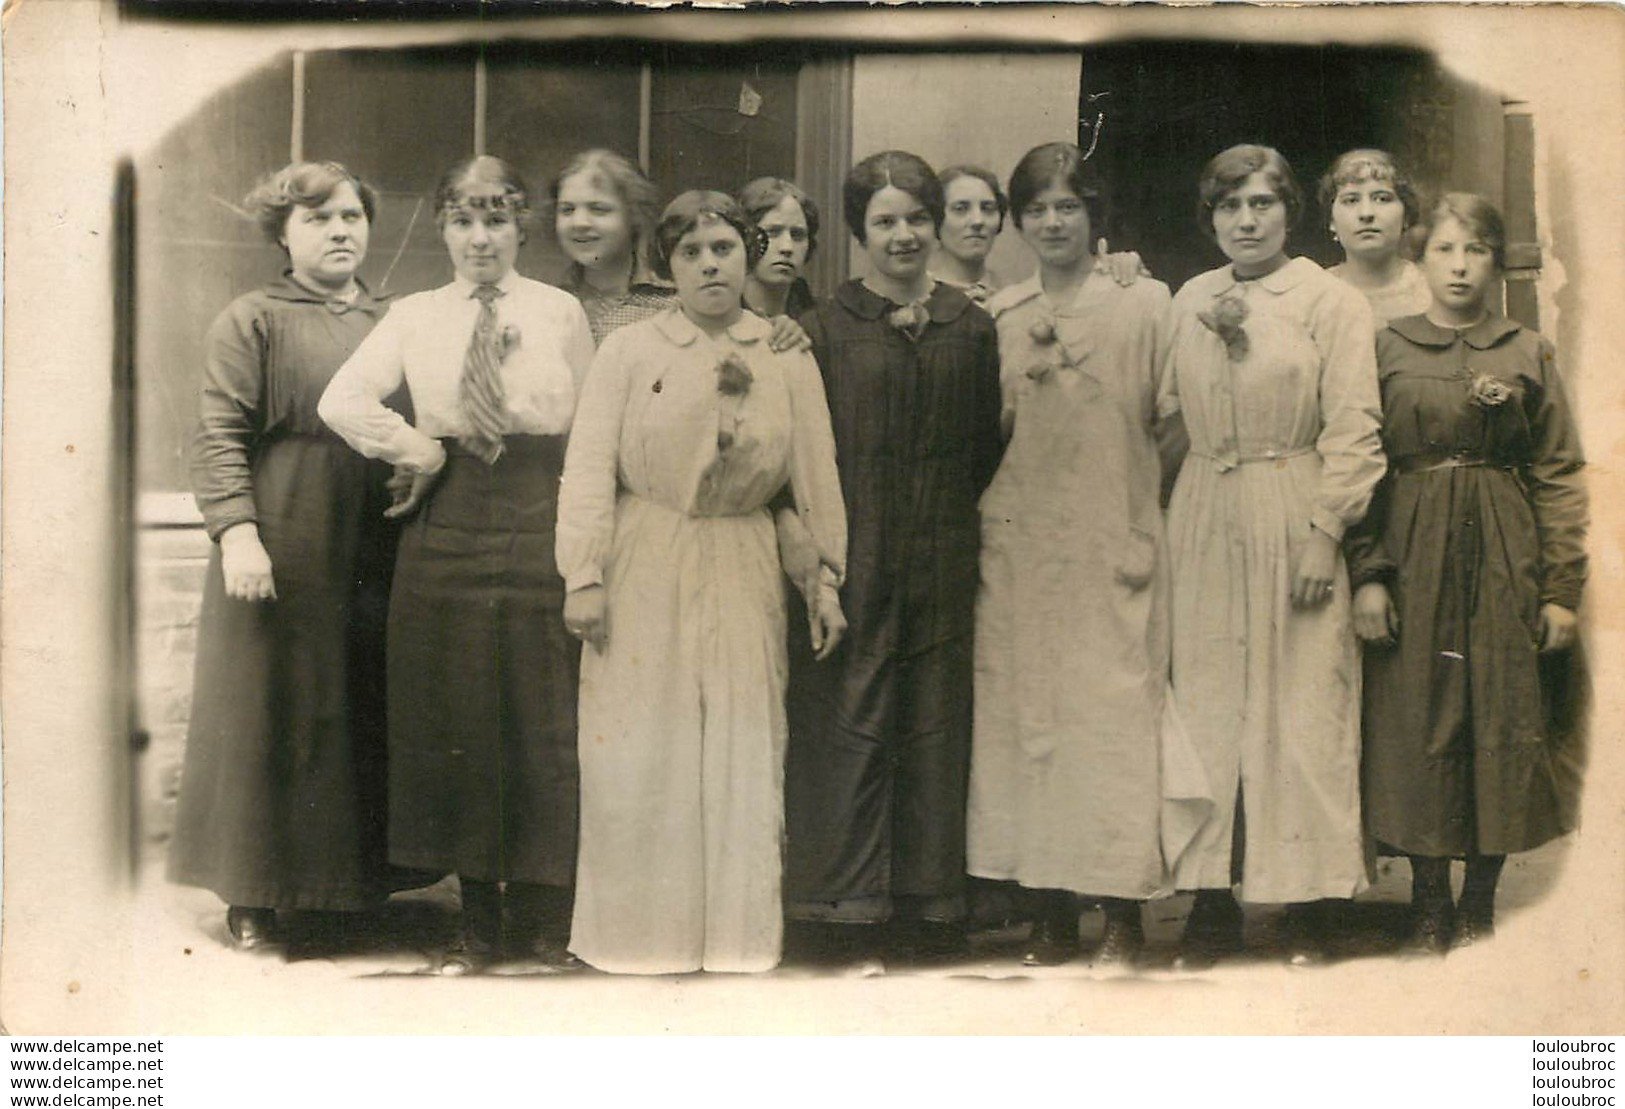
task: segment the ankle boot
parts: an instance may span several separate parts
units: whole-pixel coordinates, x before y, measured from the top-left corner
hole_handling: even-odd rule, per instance
[[[1408,954],[1428,956],[1443,956],[1449,948],[1458,923],[1451,898],[1449,873],[1450,859],[1412,856],[1412,930],[1405,949]]]
[[[1144,944],[1140,902],[1128,899],[1102,898],[1102,905],[1105,916],[1105,926],[1101,943],[1091,960],[1096,968],[1132,968]]]
[[[1495,893],[1505,856],[1471,855],[1467,860],[1463,889],[1456,915],[1455,947],[1466,947],[1478,942],[1492,938],[1494,934],[1494,905]]]

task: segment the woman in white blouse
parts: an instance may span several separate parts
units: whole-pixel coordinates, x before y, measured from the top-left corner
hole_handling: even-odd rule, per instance
[[[832,652],[846,626],[837,595],[845,564],[846,521],[826,400],[817,366],[807,352],[771,350],[769,323],[741,306],[742,293],[761,241],[739,206],[723,193],[694,191],[674,199],[655,230],[656,266],[676,280],[679,305],[608,335],[592,366],[570,444],[560,499],[557,560],[568,586],[566,625],[585,641],[581,692],[582,850],[570,949],[595,968],[620,973],[766,970],[778,963],[782,932],[780,893],[785,749],[786,617],[779,550],[768,503],[787,483],[823,570],[806,579],[814,652]]]
[[[441,960],[441,973],[469,974],[508,954],[563,967],[576,852],[578,774],[575,747],[579,652],[562,628],[563,584],[553,559],[557,495],[566,437],[593,349],[585,312],[573,296],[513,272],[530,213],[524,183],[502,159],[481,155],[443,177],[436,199],[436,218],[456,273],[451,284],[402,299],[335,376],[319,405],[320,416],[359,452],[397,465],[396,516],[411,516],[400,543],[388,628],[390,857],[413,866],[458,873],[463,901],[461,934]],[[416,423],[411,424],[382,404],[404,382],[410,391]]]

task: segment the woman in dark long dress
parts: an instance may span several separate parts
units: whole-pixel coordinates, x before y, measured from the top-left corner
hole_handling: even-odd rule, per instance
[[[1356,632],[1366,640],[1363,783],[1366,826],[1378,842],[1410,856],[1413,871],[1414,949],[1433,954],[1492,934],[1496,886],[1506,854],[1532,849],[1574,828],[1581,759],[1572,738],[1547,730],[1540,656],[1571,647],[1586,569],[1587,506],[1581,450],[1551,343],[1491,308],[1504,263],[1505,233],[1499,211],[1478,195],[1452,193],[1427,215],[1422,267],[1434,299],[1425,313],[1395,320],[1377,337],[1384,443],[1391,465],[1364,524],[1349,537]],[[1452,905],[1450,859],[1465,858],[1465,880],[1459,903]]]
[[[529,214],[526,187],[506,161],[482,155],[449,171],[436,194],[436,215],[456,274],[450,285],[404,298],[334,377],[319,414],[361,453],[394,463],[413,475],[392,513],[411,517],[401,538],[389,616],[390,859],[458,874],[463,907],[461,936],[441,961],[441,973],[466,975],[508,955],[564,968],[577,835],[576,695],[580,652],[563,628],[564,584],[554,564],[554,530],[565,440],[592,352],[587,318],[575,297],[512,270]],[[381,402],[404,382],[410,387],[416,424],[409,424]]]
[[[807,923],[802,939],[829,953],[869,955],[888,920],[905,956],[943,954],[962,948],[965,917],[965,803],[971,728],[972,626],[978,578],[978,502],[1000,458],[998,347],[993,321],[961,292],[931,279],[927,265],[943,215],[943,191],[930,167],[915,155],[892,151],[868,157],[851,171],[843,188],[846,220],[873,267],[871,275],[844,283],[832,298],[803,317],[828,395],[849,530],[848,573],[839,598],[850,624],[848,636],[828,660],[816,661],[803,635],[791,636],[790,743],[786,774],[786,908],[789,919]]]
[[[227,929],[238,946],[253,947],[273,938],[278,910],[356,911],[376,903],[395,883],[384,862],[385,778],[383,643],[393,528],[383,517],[385,469],[352,452],[316,415],[317,402],[330,377],[378,322],[386,306],[357,280],[375,207],[373,190],[337,163],[294,163],[266,179],[245,201],[270,239],[286,250],[289,268],[279,279],[234,301],[211,326],[206,343],[199,421],[191,461],[194,490],[213,546],[200,620],[195,686],[170,865],[172,880],[211,889],[228,902]]]

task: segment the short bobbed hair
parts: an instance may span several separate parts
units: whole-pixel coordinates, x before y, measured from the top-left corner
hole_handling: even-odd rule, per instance
[[[342,184],[349,183],[358,195],[369,224],[375,219],[377,200],[375,190],[340,163],[330,161],[318,162],[293,162],[265,177],[243,199],[243,207],[253,218],[268,241],[281,244],[290,215],[296,207],[317,207],[326,202]]]
[[[1418,237],[1424,249],[1439,224],[1447,218],[1456,218],[1476,238],[1491,246],[1497,271],[1504,271],[1506,262],[1506,234],[1504,221],[1500,211],[1491,201],[1481,195],[1464,192],[1451,192],[1443,195],[1430,207],[1424,211],[1418,225]]]
[[[532,216],[527,188],[516,168],[504,159],[491,155],[480,155],[456,164],[443,175],[437,187],[434,200],[436,225],[443,231],[448,217],[458,207],[468,207],[508,211],[523,232]]]
[[[1406,175],[1402,173],[1391,154],[1375,148],[1363,148],[1348,151],[1338,156],[1318,183],[1318,200],[1323,213],[1330,219],[1336,198],[1343,186],[1363,180],[1388,182],[1404,208],[1403,227],[1407,229],[1415,225],[1421,217],[1422,204],[1418,191]]]
[[[725,193],[712,190],[690,190],[679,195],[665,208],[655,229],[654,240],[653,264],[656,275],[668,281],[672,279],[671,259],[680,240],[709,217],[722,220],[738,232],[746,250],[747,270],[752,269],[763,254],[763,236],[736,201]]]
[[[945,203],[942,183],[928,163],[917,155],[903,151],[891,150],[872,155],[862,160],[849,171],[842,188],[843,213],[849,229],[861,245],[866,241],[865,220],[869,204],[875,194],[888,186],[895,187],[914,197],[930,214],[934,227],[939,233],[944,217]]]
[[[775,208],[785,199],[794,199],[799,206],[807,225],[809,259],[816,248],[821,219],[817,206],[806,192],[791,181],[779,177],[765,176],[750,181],[738,192],[737,201],[752,224],[759,224],[762,217]]]
[[[613,150],[594,148],[575,154],[549,185],[549,202],[554,214],[564,184],[568,179],[584,174],[599,181],[620,199],[625,208],[631,233],[631,248],[637,270],[647,268],[655,227],[661,212],[659,190],[633,160]]]
[[[945,197],[949,186],[956,180],[963,177],[969,177],[979,180],[988,186],[995,200],[999,217],[999,225],[995,232],[1002,231],[1005,220],[1010,211],[1011,202],[997,178],[992,172],[980,166],[969,164],[956,164],[943,169],[938,175]]]
[[[1012,173],[1010,181],[1010,201],[1014,224],[1018,230],[1022,227],[1023,211],[1039,194],[1052,185],[1063,185],[1082,200],[1089,218],[1092,237],[1097,238],[1104,234],[1107,211],[1105,188],[1098,170],[1074,143],[1055,142],[1037,146],[1024,155]]]
[[[1201,231],[1211,240],[1216,240],[1212,214],[1219,202],[1236,190],[1254,173],[1263,172],[1273,191],[1286,207],[1288,232],[1296,226],[1303,210],[1303,194],[1289,163],[1275,148],[1254,144],[1240,144],[1228,148],[1212,158],[1203,169],[1199,184],[1198,220]]]

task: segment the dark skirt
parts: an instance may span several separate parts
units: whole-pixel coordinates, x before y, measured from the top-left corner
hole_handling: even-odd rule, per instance
[[[401,536],[388,622],[390,792],[389,857],[399,865],[453,871],[466,878],[568,885],[573,881],[578,827],[577,699],[580,647],[563,628],[564,583],[555,565],[554,537],[565,437],[510,436],[503,454],[491,467],[449,443],[447,463],[431,495]]]
[[[394,527],[382,518],[384,467],[367,462],[334,437],[286,436],[264,446],[254,464],[259,536],[271,560],[277,600],[260,604],[231,599],[225,595],[219,546],[211,552],[200,619],[194,691],[169,870],[172,880],[212,890],[230,904],[281,909],[356,910],[421,880],[392,872],[385,862],[386,779],[384,633]]]

